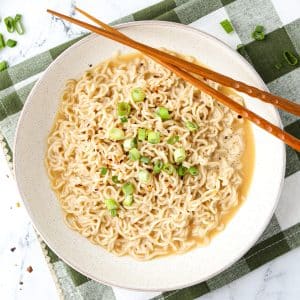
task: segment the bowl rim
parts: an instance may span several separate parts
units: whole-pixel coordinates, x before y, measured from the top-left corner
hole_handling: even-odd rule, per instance
[[[20,186],[17,164],[18,149],[17,144],[19,133],[19,129],[22,123],[26,109],[32,96],[38,88],[45,75],[56,63],[58,59],[62,59],[68,52],[79,46],[87,40],[98,35],[92,32],[65,50],[57,57],[53,61],[44,71],[30,92],[22,109],[20,115],[16,128],[16,132],[13,147],[13,171],[15,175],[18,190],[31,221],[32,224],[38,234],[47,245],[60,259],[80,273],[97,282],[114,287],[124,288],[129,290],[136,291],[161,292],[185,288],[206,281],[227,269],[243,257],[246,252],[252,247],[262,234],[266,228],[274,214],[276,208],[283,188],[286,163],[286,149],[283,141],[281,144],[282,159],[279,166],[281,171],[280,178],[281,178],[276,198],[273,203],[273,206],[269,214],[259,232],[252,240],[249,240],[247,246],[233,259],[229,261],[221,268],[202,279],[183,284],[178,284],[167,289],[159,288],[144,288],[142,289],[138,287],[120,285],[110,281],[100,280],[94,276],[94,275],[82,270],[78,264],[70,261],[64,254],[51,247],[51,242],[40,231],[35,223],[29,202],[26,198]],[[117,29],[124,29],[133,27],[137,27],[145,25],[157,25],[167,27],[180,28],[195,33],[200,36],[210,39],[220,46],[230,51],[232,55],[244,65],[255,78],[263,90],[269,91],[266,85],[260,76],[254,68],[244,57],[218,38],[199,29],[184,24],[166,21],[154,20],[145,20],[143,21],[133,21],[119,24],[113,26]],[[278,111],[272,104],[271,107],[272,111],[274,114],[274,119],[276,119],[276,124],[281,128],[283,128],[282,122]]]

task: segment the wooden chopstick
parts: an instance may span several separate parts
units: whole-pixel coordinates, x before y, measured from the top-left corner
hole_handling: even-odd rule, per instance
[[[169,62],[167,53],[161,51],[144,45],[129,38],[123,34],[119,33],[116,34],[115,29],[105,24],[105,28],[110,28],[105,30],[73,18],[51,10],[47,10],[49,13],[78,25],[96,33],[121,43],[138,50],[151,57],[183,79],[189,82],[204,92],[215,98],[220,102],[233,110],[240,115],[254,123],[258,126],[270,133],[298,151],[300,151],[300,140],[287,133],[241,105],[207,85],[200,80]],[[93,20],[97,20],[99,25],[104,23],[92,17]],[[176,57],[170,55],[173,60]],[[189,63],[187,61],[183,60],[185,63]],[[86,12],[85,16],[89,16]]]
[[[272,94],[261,90],[255,87],[251,86],[239,81],[234,80],[229,77],[214,71],[185,60],[167,53],[165,53],[165,61],[169,63],[173,64],[185,70],[202,76],[211,80],[219,83],[224,86],[230,87],[247,94],[252,97],[257,98],[265,102],[270,103],[275,106],[281,109],[291,113],[295,115],[300,116],[300,105],[289,100]],[[84,15],[97,24],[103,27],[104,29],[109,31],[113,29],[111,32],[115,33],[119,31],[97,19],[79,8],[74,8],[79,12]],[[148,49],[151,48],[154,52],[159,53],[159,50],[145,45]],[[121,36],[125,37],[130,38],[124,35]]]

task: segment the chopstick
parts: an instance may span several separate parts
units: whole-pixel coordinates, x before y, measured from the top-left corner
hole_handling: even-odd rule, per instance
[[[79,11],[84,14],[92,20],[106,29],[105,30],[84,22],[62,14],[51,10],[47,10],[49,13],[78,25],[96,33],[140,51],[153,59],[172,71],[178,76],[189,82],[204,92],[217,99],[218,101],[227,106],[237,113],[273,135],[281,140],[296,150],[300,152],[300,140],[285,132],[243,106],[233,101],[233,100],[207,85],[203,82],[185,71],[181,69],[186,69],[189,63],[194,70],[200,66],[193,64],[156,49],[135,41],[106,24],[100,21],[81,10],[77,9]],[[216,74],[221,77],[223,76],[227,81],[229,80],[239,87],[239,83],[230,78],[207,69],[203,67],[203,69],[208,70],[209,77],[206,73],[203,76],[207,78],[212,78],[211,74]],[[182,63],[183,61],[185,65],[183,68]],[[253,96],[255,93],[249,93]],[[276,102],[280,103],[277,98]],[[237,89],[237,87],[233,87],[233,88]],[[257,90],[259,91],[265,93],[263,91]]]
[[[265,102],[270,103],[275,106],[281,109],[291,113],[295,115],[300,116],[300,105],[289,100],[269,93],[252,86],[250,86],[242,82],[234,80],[229,77],[199,65],[186,61],[185,60],[167,53],[164,53],[166,63],[167,62],[173,64],[185,70],[202,76],[211,80],[219,83],[224,86],[230,87],[247,94],[252,97],[257,98]],[[92,16],[79,8],[74,8],[79,12],[97,24],[101,26],[106,30],[116,34],[117,30],[108,25]],[[143,45],[144,46],[158,54],[162,54],[160,50],[153,48],[149,46]],[[121,35],[134,42],[136,42],[123,34]]]

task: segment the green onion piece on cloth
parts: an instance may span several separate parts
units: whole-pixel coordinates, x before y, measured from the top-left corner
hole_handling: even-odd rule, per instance
[[[1,61],[0,64],[0,72],[6,70],[8,67],[7,62],[5,61]]]
[[[283,54],[284,59],[285,59],[288,64],[294,66],[298,64],[298,59],[294,54],[289,51],[284,51]]]
[[[265,39],[264,28],[262,25],[258,25],[254,28],[256,29],[252,32],[252,36],[255,40],[260,41]]]
[[[231,23],[228,19],[226,19],[222,21],[221,20],[220,24],[226,32],[226,33],[230,33],[234,31],[234,29]]]

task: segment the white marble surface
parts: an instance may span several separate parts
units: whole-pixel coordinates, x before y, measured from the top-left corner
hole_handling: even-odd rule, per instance
[[[14,181],[6,164],[3,154],[0,150],[0,198],[1,202],[0,219],[0,299],[28,299],[33,300],[38,299],[53,300],[58,299],[57,292],[28,216],[23,206]],[[16,38],[19,43],[15,49],[6,49],[0,52],[0,61],[4,59],[12,65],[40,52],[81,34],[82,30],[77,27],[55,20],[46,14],[45,9],[49,7],[67,13],[74,13],[73,6],[75,4],[91,12],[101,19],[108,22],[159,1],[156,0],[104,0],[100,1],[90,0],[28,0],[24,1],[16,0],[0,0],[0,18],[17,13],[23,13],[26,30],[25,36],[10,35],[10,38]],[[204,300],[271,300],[276,299],[287,300],[300,299],[300,249],[297,249],[267,264],[255,271],[228,285],[200,298]],[[121,289],[115,289],[117,299],[147,299],[147,294],[132,293]],[[205,18],[193,25],[209,32],[209,22],[215,22],[214,18]],[[233,46],[239,42],[238,37],[234,36],[226,41]],[[284,2],[284,7],[288,6],[288,2],[298,0],[290,0],[280,1],[274,0],[277,6]],[[215,15],[223,16],[224,11],[217,11]],[[4,25],[0,22],[0,32],[4,32]],[[34,271],[30,273],[26,270],[31,265]],[[11,251],[14,246],[16,250]],[[16,204],[20,202],[20,207]]]

